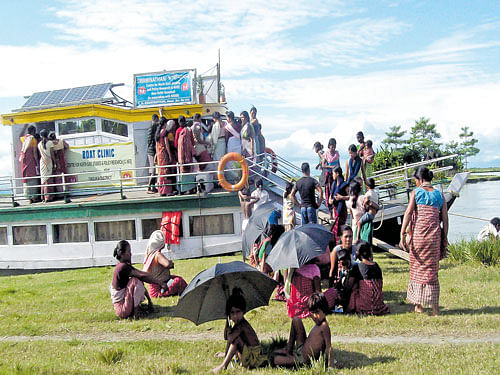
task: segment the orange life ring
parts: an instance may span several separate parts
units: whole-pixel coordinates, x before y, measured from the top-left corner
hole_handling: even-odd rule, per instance
[[[272,164],[271,170],[274,174],[276,172],[278,167],[278,163],[276,155],[272,149],[266,147],[265,150],[265,152],[271,156],[271,166]]]
[[[231,152],[223,156],[219,163],[217,172],[219,183],[225,190],[230,191],[238,191],[243,189],[247,183],[249,175],[249,170],[247,162],[245,158],[240,154],[236,152]],[[226,179],[224,175],[224,170],[227,163],[232,161],[238,162],[241,166],[242,170],[242,176],[239,182],[235,185],[231,185]]]

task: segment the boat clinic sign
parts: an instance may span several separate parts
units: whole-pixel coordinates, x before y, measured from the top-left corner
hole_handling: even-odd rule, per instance
[[[193,102],[193,83],[196,76],[196,71],[193,69],[190,70],[176,71],[166,71],[154,73],[134,74],[134,105],[137,107],[144,107],[191,103]]]
[[[135,161],[135,148],[133,142],[124,142],[122,143],[115,143],[94,145],[76,146],[71,146],[66,153],[66,164],[68,176],[68,182],[78,182],[78,184],[69,186],[71,188],[113,187],[120,186],[120,177],[124,186],[135,185],[134,175]],[[87,173],[79,175],[74,174],[87,172]]]

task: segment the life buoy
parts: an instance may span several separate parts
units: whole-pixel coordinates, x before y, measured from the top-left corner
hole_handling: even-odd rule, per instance
[[[223,156],[219,163],[217,172],[219,183],[225,190],[230,191],[238,191],[243,189],[247,183],[248,178],[249,174],[249,170],[247,162],[245,158],[240,154],[236,152],[231,152]],[[238,162],[241,166],[242,170],[242,176],[240,180],[237,184],[231,185],[226,179],[224,175],[224,170],[227,163],[232,161]]]
[[[271,170],[274,174],[276,172],[278,167],[278,163],[276,155],[272,149],[266,147],[265,150],[266,154],[269,154],[271,158]]]

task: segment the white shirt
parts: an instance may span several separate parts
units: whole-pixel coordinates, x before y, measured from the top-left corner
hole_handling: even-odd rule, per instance
[[[269,197],[269,195],[267,191],[263,189],[256,189],[251,193],[251,197],[254,198],[259,198],[259,200],[254,204],[253,208],[254,212],[260,205],[264,204],[270,200]]]
[[[498,232],[493,224],[489,223],[488,225],[483,228],[482,228],[477,237],[477,240],[480,241],[485,240],[491,237],[498,237]]]

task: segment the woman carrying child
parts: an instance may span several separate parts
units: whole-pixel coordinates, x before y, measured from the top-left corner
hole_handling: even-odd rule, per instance
[[[372,244],[373,234],[373,221],[379,209],[379,196],[375,189],[375,182],[373,178],[368,178],[366,181],[367,190],[364,196],[363,206],[365,210],[365,212],[361,217],[357,224],[357,233],[359,233],[359,238],[371,244]]]
[[[294,228],[295,224],[295,220],[294,203],[291,194],[294,186],[293,182],[287,182],[283,196],[283,224],[285,227],[285,231],[288,231]]]
[[[268,229],[265,234],[266,237],[262,243],[260,247],[258,255],[260,271],[269,275],[272,273],[272,269],[266,262],[266,258],[268,257],[276,243],[285,231],[283,226],[278,224],[270,224]]]
[[[113,256],[120,262],[116,266],[113,273],[113,278],[109,288],[116,315],[120,318],[127,318],[133,316],[138,319],[140,313],[139,306],[146,297],[148,301],[148,310],[152,312],[152,302],[148,293],[144,286],[143,282],[158,284],[167,289],[167,285],[150,274],[150,273],[138,270],[132,266],[131,261],[132,255],[130,245],[127,240],[120,240],[114,250]]]
[[[346,310],[348,312],[369,315],[384,315],[390,312],[388,306],[384,304],[383,295],[383,283],[382,272],[377,263],[373,261],[373,257],[371,245],[365,241],[359,241],[356,245],[356,257],[360,262],[352,266],[349,283],[352,289],[348,306]]]
[[[332,196],[333,191],[332,187],[334,178],[333,177],[333,171],[336,167],[340,165],[339,158],[339,153],[336,149],[336,142],[335,138],[330,138],[328,145],[328,150],[324,154],[322,162],[322,166],[325,172],[325,196],[326,200],[330,213],[330,217],[333,218],[332,214],[333,206],[330,202],[329,198]]]
[[[184,290],[188,285],[182,277],[170,274],[170,270],[174,268],[174,262],[163,255],[161,251],[165,246],[165,234],[160,230],[156,230],[151,235],[149,239],[145,257],[143,271],[149,273],[163,284],[165,283],[168,287],[167,289],[163,289],[159,284],[153,283],[150,284],[149,291],[151,297],[164,297],[177,295],[181,295]]]
[[[228,318],[226,321],[226,326],[224,332],[224,338],[227,342],[226,353],[225,357],[221,365],[212,370],[215,374],[226,368],[234,356],[237,354],[243,367],[248,368],[256,368],[261,366],[266,362],[267,357],[261,353],[261,347],[256,333],[250,324],[244,317],[246,310],[246,303],[240,288],[234,288],[231,295],[226,302],[226,314]],[[234,323],[233,327],[230,326],[230,320]]]

